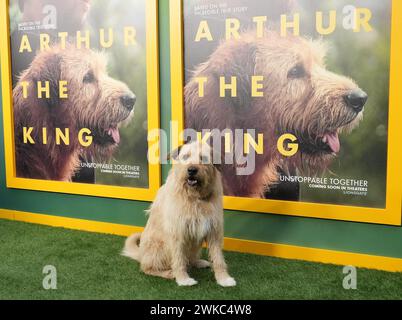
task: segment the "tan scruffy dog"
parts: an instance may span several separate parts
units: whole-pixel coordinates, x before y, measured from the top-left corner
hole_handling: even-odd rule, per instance
[[[187,271],[189,267],[205,268],[210,266],[210,262],[200,259],[201,248],[204,241],[208,244],[210,259],[218,284],[225,287],[237,285],[235,280],[229,276],[222,251],[223,239],[223,219],[221,174],[212,163],[212,153],[209,145],[198,142],[183,145],[173,158],[175,162],[165,184],[159,191],[156,198],[149,211],[149,219],[143,234],[133,234],[126,241],[123,255],[127,256],[140,262],[142,271],[147,274],[170,279],[175,278],[179,286],[191,286],[197,284],[197,281],[190,277]]]

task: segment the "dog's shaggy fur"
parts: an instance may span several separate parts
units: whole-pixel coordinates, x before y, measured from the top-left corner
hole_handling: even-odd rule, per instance
[[[355,91],[361,94],[365,103],[367,96],[351,79],[328,71],[324,64],[325,48],[321,42],[315,42],[294,36],[282,37],[273,31],[266,31],[264,38],[257,38],[254,32],[243,34],[240,40],[231,40],[223,42],[215,51],[208,60],[197,68],[192,79],[185,86],[185,127],[201,131],[205,129],[232,129],[255,129],[257,134],[264,134],[264,155],[257,155],[255,172],[248,176],[236,176],[236,165],[223,165],[223,182],[225,195],[253,197],[261,197],[266,190],[278,181],[278,170],[286,171],[290,166],[314,174],[326,168],[339,150],[339,132],[352,130],[362,118],[362,109],[352,107],[344,100],[349,93]],[[285,158],[279,153],[276,145],[279,137],[285,133],[291,133],[297,137],[300,149],[297,155],[291,158]],[[220,97],[219,80],[224,75],[227,82],[232,76],[237,77],[237,97]],[[252,97],[251,88],[251,79],[253,75],[264,76],[264,97]],[[199,85],[195,77],[208,77],[204,90],[204,97],[199,97]]]
[[[39,53],[35,58],[27,70],[23,72],[13,92],[17,176],[21,177],[65,181],[69,181],[77,168],[79,161],[79,156],[93,156],[104,159],[110,158],[120,139],[118,128],[121,122],[130,118],[135,101],[135,96],[125,84],[108,76],[106,70],[106,61],[103,55],[89,50],[70,47],[65,49],[55,46],[51,50]],[[85,149],[79,144],[78,133],[83,128],[89,129],[93,138],[93,142],[91,146]],[[57,127],[64,133],[65,128],[69,128],[70,145],[56,144],[54,132]],[[37,89],[38,80],[44,87],[45,80],[50,82],[50,98],[38,98]],[[36,144],[24,143],[23,138],[23,127],[34,127],[32,137]],[[68,99],[60,98],[59,91],[59,81],[67,81]],[[27,99],[23,97],[22,80],[29,83]],[[47,143],[43,145],[42,128],[47,128]]]
[[[223,239],[223,220],[221,175],[217,168],[212,164],[211,148],[206,144],[194,142],[183,146],[175,159],[176,161],[168,177],[165,185],[161,187],[154,202],[149,211],[149,219],[143,234],[135,234],[127,238],[123,254],[140,262],[142,271],[147,274],[167,278],[175,279],[178,284],[184,286],[195,285],[196,281],[189,277],[187,269],[191,266],[202,268],[208,267],[211,263],[200,259],[200,251],[204,241],[208,243],[209,255],[217,282],[222,286],[233,286],[237,283],[228,274],[222,251]]]

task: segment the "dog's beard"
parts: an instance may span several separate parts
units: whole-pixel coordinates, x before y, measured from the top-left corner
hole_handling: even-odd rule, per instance
[[[85,149],[82,156],[86,159],[91,159],[99,161],[110,161],[112,158],[114,153],[118,147],[121,142],[121,135],[120,130],[131,122],[134,112],[129,112],[114,121],[110,121],[109,119],[104,119],[97,124],[89,125],[82,126],[90,129],[93,138],[93,142],[91,146]]]
[[[340,135],[343,133],[349,133],[357,127],[362,118],[362,113],[357,114],[347,114],[342,118],[337,119],[333,122],[326,122],[324,119],[316,123],[312,123],[305,128],[290,128],[284,133],[292,133],[297,139],[299,146],[299,151],[304,154],[312,157],[315,156],[319,157],[329,155],[337,156],[341,150],[341,146]]]
[[[94,143],[102,147],[107,147],[110,145],[119,145],[120,141],[120,131],[118,125],[111,125],[110,127],[106,129],[106,128],[99,129],[99,128],[90,130],[93,132]]]
[[[184,175],[179,177],[178,181],[181,186],[177,189],[181,192],[192,198],[202,199],[206,199],[210,197],[213,191],[212,190],[211,183],[213,183],[212,177],[204,178],[200,175],[194,176]]]
[[[320,130],[303,130],[289,129],[289,131],[296,136],[299,149],[297,155],[288,159],[287,163],[292,166],[297,168],[302,174],[313,175],[323,174],[330,165],[332,161],[336,158],[341,151],[342,145],[340,137],[342,133],[349,134],[357,128],[363,117],[363,113],[358,113],[360,114],[348,115],[341,120],[327,127],[321,126]]]
[[[82,148],[81,157],[86,161],[90,161],[107,162],[111,161],[116,150],[120,142],[120,133],[118,127],[110,127],[112,128],[102,130],[98,129],[90,129],[93,142],[89,147]]]
[[[205,187],[205,183],[202,178],[201,178],[197,176],[189,176],[187,175],[182,178],[182,184],[183,188],[193,193],[195,192],[199,192]]]
[[[99,162],[111,162],[118,146],[115,144],[109,144],[111,145],[105,146],[93,145],[93,146],[85,150],[84,155],[84,159]]]
[[[324,174],[336,156],[333,154],[324,154],[316,155],[318,154],[313,155],[301,152],[298,155],[290,159],[285,162],[286,163],[282,168],[285,172],[287,167],[291,167],[296,168],[299,173],[307,176],[318,176]]]
[[[191,177],[191,176],[187,178],[186,182],[188,186],[192,188],[196,188],[202,186],[202,181],[198,180],[200,179],[196,177]]]

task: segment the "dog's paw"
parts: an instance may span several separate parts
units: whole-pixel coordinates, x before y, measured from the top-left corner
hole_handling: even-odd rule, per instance
[[[197,260],[194,264],[194,267],[201,269],[205,268],[209,268],[211,265],[211,263],[209,261],[201,259]]]
[[[195,279],[191,278],[186,278],[184,279],[176,280],[177,284],[180,286],[192,286],[197,284],[198,283]]]
[[[232,287],[236,286],[236,282],[234,278],[230,277],[228,277],[221,279],[217,280],[218,284],[223,287]]]

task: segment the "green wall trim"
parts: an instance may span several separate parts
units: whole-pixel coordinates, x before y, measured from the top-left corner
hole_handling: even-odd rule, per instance
[[[225,235],[229,237],[325,249],[369,254],[374,255],[402,258],[402,228],[398,227],[296,217],[242,212],[226,211],[225,218]],[[141,202],[80,196],[20,190],[6,189],[3,137],[3,124],[1,119],[0,128],[0,208],[83,219],[139,226],[144,226],[146,221],[144,210],[148,207],[149,203]],[[161,126],[168,133],[171,110],[170,105],[169,26],[169,0],[160,0],[159,13],[160,29],[160,76],[161,98]],[[163,179],[168,175],[169,166],[163,166],[162,171]],[[0,108],[0,116],[2,120],[2,108]]]

